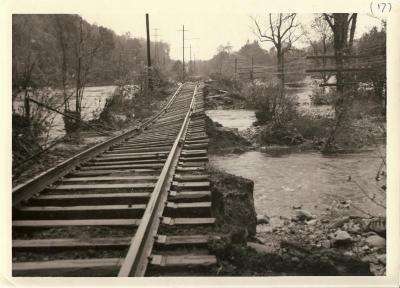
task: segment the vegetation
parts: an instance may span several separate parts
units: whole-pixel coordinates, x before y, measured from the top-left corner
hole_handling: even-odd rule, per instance
[[[146,99],[148,105],[151,100],[146,89],[148,72],[145,65],[146,61],[146,43],[144,39],[131,37],[129,33],[122,35],[117,35],[110,29],[94,24],[90,24],[78,15],[66,14],[14,14],[12,20],[12,89],[13,111],[13,157],[16,162],[23,161],[37,154],[50,145],[48,141],[49,131],[55,116],[54,110],[62,112],[67,134],[83,128],[82,107],[85,88],[91,86],[116,84],[122,86],[129,84],[138,89],[136,100],[140,98]],[[158,59],[155,59],[152,74],[156,90],[164,85],[166,72],[173,63],[169,57],[169,47],[166,43],[158,42],[157,47]],[[156,43],[151,43],[153,50]],[[138,100],[135,106],[140,105]]]

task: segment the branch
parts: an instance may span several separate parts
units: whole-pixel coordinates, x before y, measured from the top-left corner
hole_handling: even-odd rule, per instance
[[[269,18],[271,33],[273,39],[273,43],[276,44],[275,33],[273,28],[272,19],[272,15],[273,14],[269,13]]]
[[[325,13],[323,13],[325,19],[331,28],[333,32],[334,30],[334,24],[332,22],[330,18],[331,18],[333,17]]]
[[[274,43],[275,45],[275,41],[274,38],[262,33],[261,30],[260,26],[259,25],[255,18],[251,17],[251,18],[254,22],[256,26],[258,33],[256,33],[253,31],[259,39],[259,40],[263,42],[265,41],[269,41]],[[264,39],[261,38],[266,38]]]
[[[289,19],[290,17],[290,21],[291,20],[289,25],[285,31],[283,32],[281,37],[283,38],[287,32],[293,28],[298,27],[299,24],[293,25],[293,23],[296,17],[296,13],[293,13],[289,15],[285,20],[285,21]]]

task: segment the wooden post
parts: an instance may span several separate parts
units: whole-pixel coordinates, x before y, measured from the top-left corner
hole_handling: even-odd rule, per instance
[[[185,53],[184,55],[185,49],[185,35],[184,37],[185,29],[183,24],[182,32],[183,48],[183,54],[182,61],[183,67],[182,65],[183,69],[182,74],[183,82],[185,79]]]
[[[253,60],[253,55],[251,58],[251,65],[250,76],[250,80],[253,81],[253,65],[254,67]]]
[[[146,13],[146,24],[147,42],[147,54],[148,78],[148,87],[151,91],[153,87],[152,88],[151,70],[151,57],[150,38],[150,34],[149,19],[149,15],[150,14]]]
[[[235,68],[234,76],[236,82],[237,79],[237,58],[235,58],[235,67],[234,70]]]

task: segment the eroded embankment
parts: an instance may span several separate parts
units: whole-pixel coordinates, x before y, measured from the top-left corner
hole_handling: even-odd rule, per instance
[[[245,152],[251,148],[251,143],[239,135],[236,129],[225,128],[220,124],[216,122],[213,122],[210,118],[206,116],[206,130],[209,137],[209,145],[208,150],[210,154],[220,155],[225,154],[233,153],[238,154]]]
[[[262,275],[384,275],[385,257],[385,239],[369,229],[373,219],[340,219],[341,221],[318,219],[304,211],[300,210],[295,217],[281,221],[280,225],[271,225],[269,217],[256,215],[253,194],[254,183],[250,180],[223,172],[210,167],[209,171],[213,196],[214,212],[218,220],[216,230],[225,236],[211,244],[210,248],[217,256],[219,260],[219,268],[216,272],[217,275],[234,275],[239,276]],[[224,128],[208,119],[207,124],[207,132],[210,138],[210,147],[209,154],[225,154],[235,152],[236,145],[243,151],[249,148],[249,143],[238,135],[235,130]],[[258,227],[268,227],[267,231],[260,234],[256,232]]]

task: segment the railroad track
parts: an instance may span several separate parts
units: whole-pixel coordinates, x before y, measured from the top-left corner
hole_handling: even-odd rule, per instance
[[[13,189],[13,219],[12,224],[13,276],[141,276],[206,275],[217,262],[216,257],[208,253],[207,244],[212,238],[209,233],[215,221],[212,216],[210,184],[206,172],[208,138],[205,131],[204,106],[201,87],[193,83],[186,83],[177,90],[163,110],[141,126],[109,140],[81,153],[27,182]]]

